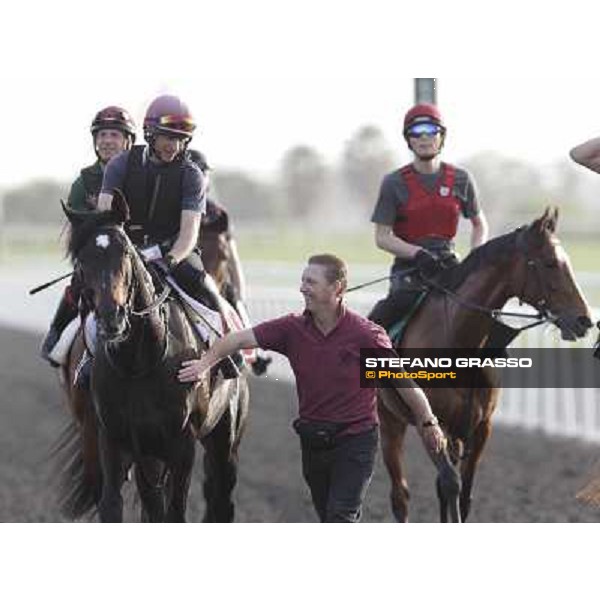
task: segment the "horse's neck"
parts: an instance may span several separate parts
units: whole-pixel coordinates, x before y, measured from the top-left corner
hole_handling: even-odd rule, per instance
[[[135,310],[142,310],[151,304],[155,298],[155,288],[151,276],[140,259],[137,256],[133,258],[134,263],[133,265],[134,275],[136,282],[136,293],[134,299]]]
[[[444,347],[448,348],[461,347],[479,347],[488,337],[492,323],[488,311],[501,309],[513,295],[511,283],[506,271],[506,265],[492,264],[476,270],[457,288],[452,297],[441,294],[431,295],[422,310],[409,329],[403,345],[407,347]],[[472,309],[476,306],[483,310]]]
[[[514,274],[515,266],[501,263],[484,266],[472,273],[456,291],[457,296],[464,299],[468,302],[489,310],[497,310],[503,308],[509,299],[514,295],[512,278]]]
[[[135,329],[138,338],[144,335],[145,341],[145,349],[147,353],[153,356],[157,350],[163,348],[166,331],[159,309],[154,309],[147,315],[137,321]],[[136,289],[133,301],[135,311],[142,311],[152,305],[156,298],[156,291],[150,274],[140,259],[136,256],[134,259],[133,269],[136,282]]]
[[[230,253],[226,239],[223,234],[217,234],[210,232],[206,232],[202,239],[202,258],[206,271],[213,277],[220,291],[224,285],[229,282],[229,273],[228,264],[230,257]]]

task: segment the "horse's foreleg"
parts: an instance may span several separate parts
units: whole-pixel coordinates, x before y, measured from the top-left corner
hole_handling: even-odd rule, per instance
[[[475,473],[482,456],[483,450],[491,433],[491,420],[486,420],[479,424],[475,430],[472,437],[465,460],[463,460],[461,469],[462,481],[462,488],[460,496],[460,509],[462,521],[465,521],[469,515],[472,498],[472,489]]]
[[[452,462],[446,448],[436,455],[430,454],[438,472],[436,480],[436,487],[440,508],[440,522],[447,522],[449,513],[451,522],[461,522],[461,517],[459,507],[459,500],[461,489],[461,479],[458,471]]]
[[[165,505],[164,490],[161,482],[164,471],[164,467],[162,463],[156,459],[142,458],[135,463],[135,477],[137,489],[142,503],[142,521],[147,522],[160,522],[164,521],[165,513]]]
[[[123,480],[123,467],[120,450],[115,443],[109,440],[104,430],[100,427],[98,438],[98,442],[102,472],[102,492],[98,508],[101,522],[123,522],[123,502],[121,492],[121,487]]]
[[[382,456],[391,480],[391,492],[390,496],[393,515],[398,522],[408,522],[408,510],[409,492],[407,483],[402,470],[402,456],[403,444],[407,423],[392,417],[380,408],[381,422],[381,440]]]
[[[231,421],[229,411],[226,411],[212,432],[202,440],[205,449],[204,460],[204,494],[206,502],[206,510],[203,522],[232,522],[234,518],[234,507],[231,496],[237,480],[237,453],[231,446]]]
[[[170,462],[170,494],[166,517],[166,521],[171,522],[185,522],[186,518],[186,514],[187,502],[195,456],[195,439],[190,433],[181,443],[177,451]]]

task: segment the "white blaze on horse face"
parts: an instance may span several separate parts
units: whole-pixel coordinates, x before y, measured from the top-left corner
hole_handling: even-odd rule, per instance
[[[110,244],[109,236],[105,234],[102,234],[97,236],[96,241],[96,245],[101,248],[106,249]]]

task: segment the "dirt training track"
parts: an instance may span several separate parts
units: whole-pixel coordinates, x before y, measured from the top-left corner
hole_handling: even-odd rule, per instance
[[[0,371],[2,395],[0,415],[0,522],[60,521],[61,517],[55,505],[51,469],[47,459],[49,449],[65,423],[66,412],[54,373],[37,358],[38,336],[0,328]],[[471,521],[501,522],[550,521],[598,521],[600,512],[575,501],[573,496],[600,455],[600,447],[571,440],[565,440],[496,427],[484,457],[475,486]],[[307,491],[301,478],[298,442],[289,425],[295,412],[295,393],[288,384],[253,377],[250,422],[241,448],[240,477],[236,493],[236,520],[259,522],[315,522],[315,518]],[[411,521],[437,521],[437,513],[433,481],[433,470],[413,432],[408,443],[408,477],[411,488]],[[388,499],[387,477],[380,459],[367,498],[363,520],[368,522],[391,521]],[[200,520],[203,509],[201,490],[201,460],[197,460],[188,513],[189,520]],[[136,513],[129,509],[126,516],[131,520],[136,519]]]

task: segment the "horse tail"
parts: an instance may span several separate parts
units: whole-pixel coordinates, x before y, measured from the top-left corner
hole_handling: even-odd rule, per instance
[[[97,445],[97,438],[96,419],[92,409],[87,407],[82,425],[72,421],[65,427],[51,451],[51,456],[57,465],[58,485],[58,504],[61,512],[68,520],[90,519],[94,516],[101,494],[102,482],[100,464]]]

